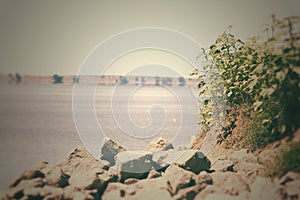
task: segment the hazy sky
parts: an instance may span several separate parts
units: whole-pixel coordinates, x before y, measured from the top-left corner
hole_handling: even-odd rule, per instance
[[[129,29],[153,26],[173,29],[188,35],[193,38],[201,45],[205,47],[212,43],[229,25],[233,25],[233,33],[244,39],[256,34],[260,34],[262,30],[262,25],[270,23],[270,15],[274,13],[279,17],[294,15],[300,15],[300,0],[294,0],[187,0],[102,0],[96,1],[72,0],[1,0],[0,5],[0,73],[13,73],[18,72],[22,74],[49,75],[56,73],[65,75],[75,74],[86,56],[95,46],[110,36]],[[132,56],[127,65],[133,66],[132,61],[136,59]],[[146,64],[152,60],[145,60]],[[127,70],[126,63],[123,69]]]

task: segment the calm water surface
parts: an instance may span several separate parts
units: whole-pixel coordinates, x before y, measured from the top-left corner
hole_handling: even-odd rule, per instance
[[[81,143],[73,118],[72,107],[72,94],[73,86],[69,85],[0,85],[0,176],[0,189],[3,190],[12,182],[12,180],[24,170],[36,165],[45,159],[51,163],[55,163],[65,158],[69,152]],[[164,121],[162,128],[157,131],[156,136],[162,136],[171,140],[178,133],[179,127],[183,127],[187,133],[187,137],[182,135],[182,143],[189,139],[189,135],[194,131],[194,127],[190,127],[189,123],[180,121],[182,116],[181,106],[196,111],[184,117],[195,124],[197,124],[197,110],[196,105],[188,102],[179,102],[172,92],[173,90],[188,96],[190,94],[182,92],[187,88],[180,88],[175,86],[168,89],[161,87],[150,87],[136,88],[136,86],[125,86],[117,90],[112,86],[101,86],[96,90],[95,105],[96,113],[100,125],[105,135],[111,137],[129,149],[143,149],[146,144],[152,139],[150,138],[146,139],[141,142],[135,138],[123,132],[135,130],[131,126],[127,127],[125,131],[118,126],[117,120],[127,120],[129,115],[133,123],[140,127],[147,127],[156,121],[151,118],[151,107],[154,105],[161,105],[165,111],[165,115],[158,115],[162,118],[155,122]],[[128,109],[117,101],[122,101],[122,97],[127,98],[129,92],[135,91],[130,97],[128,101]],[[112,95],[118,90],[117,99],[114,99],[112,104]],[[119,116],[116,118],[112,113],[112,105],[114,106],[115,112]]]

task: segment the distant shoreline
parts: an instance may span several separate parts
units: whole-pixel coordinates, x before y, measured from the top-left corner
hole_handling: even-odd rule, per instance
[[[86,75],[78,77],[74,75],[70,75],[62,76],[56,75],[61,78],[61,82],[57,84],[70,85],[75,83],[84,84],[94,84],[96,81],[100,85],[111,85],[122,84],[120,78],[122,76],[114,75],[100,76],[90,75]],[[157,77],[151,76],[124,76],[127,82],[124,84],[129,85],[157,85],[155,84],[162,85],[173,86],[180,85],[179,77],[163,77],[155,76]],[[20,75],[21,79],[18,83],[14,74],[0,74],[0,84],[54,84],[55,82],[53,76],[33,75]],[[184,85],[197,86],[199,82],[199,80],[195,78],[184,78]]]

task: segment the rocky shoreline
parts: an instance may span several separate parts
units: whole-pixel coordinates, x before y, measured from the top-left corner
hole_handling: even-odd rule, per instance
[[[156,138],[142,151],[128,151],[110,139],[106,138],[101,149],[102,154],[99,160],[95,158],[83,147],[79,147],[73,150],[65,160],[54,165],[44,161],[37,167],[24,171],[10,186],[1,199],[48,199],[132,199],[233,199],[300,199],[300,173],[289,172],[282,176],[270,177],[268,166],[275,151],[281,144],[274,145],[259,152],[251,153],[244,149],[236,150],[217,150],[206,157],[199,150],[184,148],[174,148],[172,144],[163,138]]]

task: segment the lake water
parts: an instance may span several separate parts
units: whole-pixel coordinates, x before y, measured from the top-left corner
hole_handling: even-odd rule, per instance
[[[77,122],[78,134],[73,116],[72,105],[73,85],[0,85],[0,159],[0,190],[4,189],[24,170],[32,167],[44,160],[54,163],[64,159],[75,147],[82,144],[80,136],[90,151],[94,152],[95,156],[99,157],[101,142],[104,136],[111,137],[129,150],[141,150],[155,137],[161,136],[174,142],[175,146],[188,144],[191,137],[197,130],[197,103],[192,92],[186,87],[175,86],[168,88],[156,86],[141,87],[137,86],[99,86],[95,92],[94,117],[98,123],[98,128],[91,127],[79,118]],[[86,93],[77,94],[83,97],[79,110],[75,116],[88,113],[84,108],[87,103],[84,99]],[[94,136],[89,138],[90,131]],[[97,137],[96,141],[92,137]]]

